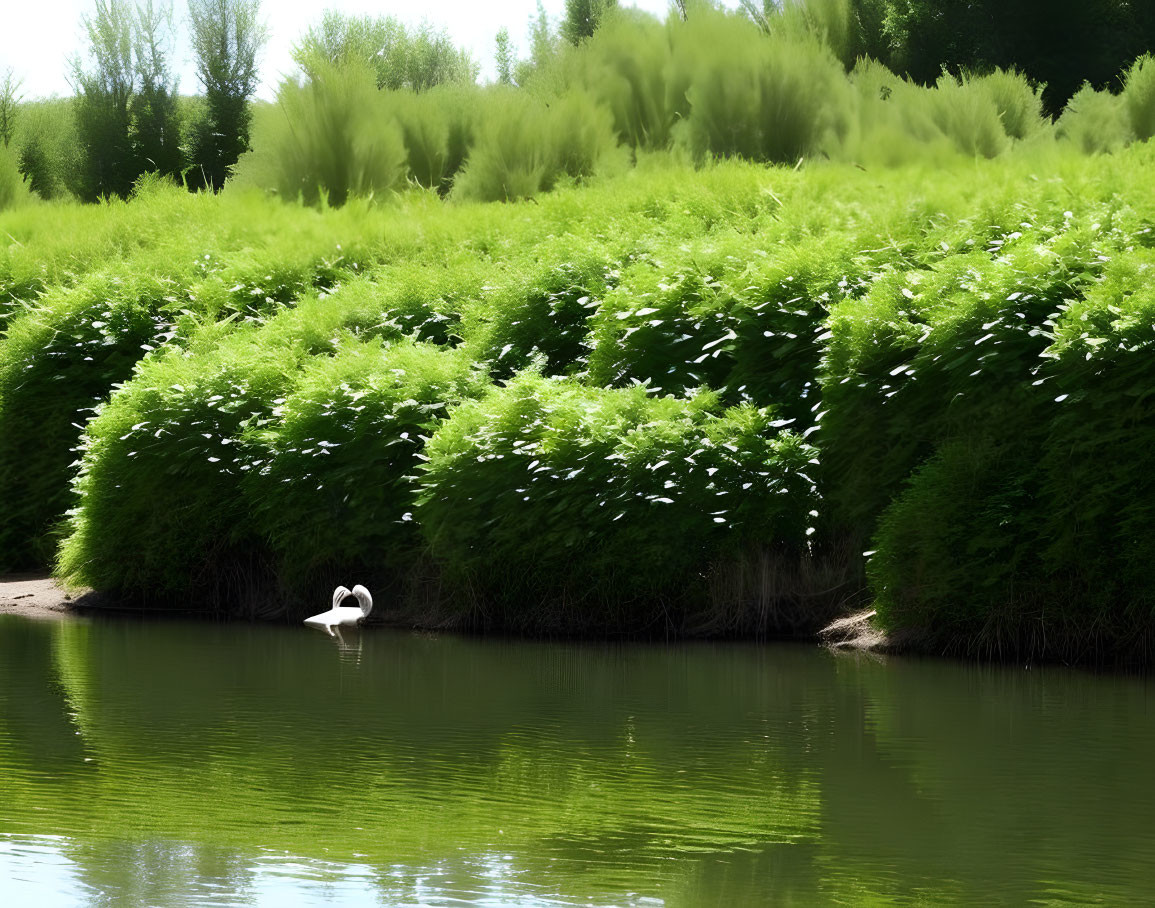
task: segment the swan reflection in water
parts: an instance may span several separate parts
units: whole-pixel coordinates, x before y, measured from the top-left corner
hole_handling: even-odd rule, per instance
[[[308,626],[327,631],[330,636],[338,638],[340,650],[348,649],[340,632],[341,627],[358,627],[370,613],[373,607],[373,601],[370,593],[364,586],[357,584],[351,591],[343,586],[338,586],[334,591],[332,598],[332,606],[330,610],[305,619],[304,623]],[[350,595],[356,598],[358,604],[354,606],[345,606],[340,603]]]

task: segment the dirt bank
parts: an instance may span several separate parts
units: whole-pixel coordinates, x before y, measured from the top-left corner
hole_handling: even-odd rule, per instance
[[[76,595],[64,591],[51,577],[44,575],[18,574],[14,575],[0,575],[0,614],[19,614],[27,617],[59,619],[76,614]]]

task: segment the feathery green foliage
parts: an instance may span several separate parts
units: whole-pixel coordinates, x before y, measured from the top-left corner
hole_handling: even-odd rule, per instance
[[[1071,142],[1085,154],[1111,152],[1121,147],[1129,141],[1131,137],[1127,113],[1119,98],[1106,91],[1097,91],[1090,84],[1086,84],[1071,98],[1057,124],[1057,135]]]
[[[45,200],[67,197],[78,188],[76,178],[81,169],[79,165],[79,148],[74,111],[74,99],[56,99],[24,105],[21,114],[20,128],[14,145],[18,150],[19,169],[30,189]]]
[[[717,14],[697,16],[693,28],[680,29],[675,55],[689,73],[687,96],[690,108],[685,124],[687,144],[696,158],[740,156],[752,160],[791,164],[821,150],[828,134],[839,129],[838,116],[844,106],[839,97],[848,91],[841,67],[828,50],[816,42],[792,41],[764,36],[740,18]],[[716,48],[726,48],[724,56]]]
[[[462,167],[473,144],[478,120],[477,106],[480,100],[478,89],[453,84],[435,87],[419,95],[409,91],[390,92],[388,108],[399,124],[406,151],[408,178],[420,186],[438,191],[443,196],[451,190],[453,179]]]
[[[475,142],[454,185],[454,192],[459,198],[483,201],[510,201],[528,198],[551,189],[565,176],[578,180],[589,177],[609,160],[616,142],[608,115],[582,94],[571,94],[550,104],[530,95],[511,90],[496,90],[486,95],[484,110],[479,114]]]
[[[341,206],[351,195],[370,196],[399,188],[405,174],[406,152],[399,126],[391,116],[384,97],[374,86],[372,73],[365,67],[351,65],[318,69],[311,80],[303,84],[290,80],[283,83],[278,94],[278,109],[259,121],[266,132],[258,141],[258,150],[251,153],[238,167],[239,180],[273,188],[282,198],[316,206],[323,198],[331,205]]]
[[[1127,72],[1121,97],[1126,107],[1132,132],[1139,141],[1145,141],[1155,135],[1155,62],[1149,53],[1138,58]]]
[[[425,442],[453,406],[466,397],[479,396],[488,383],[464,356],[423,344],[399,343],[386,348],[373,342],[348,342],[331,358],[317,358],[277,409],[275,426],[264,432],[250,433],[243,442],[257,454],[241,485],[254,528],[261,533],[276,562],[278,583],[303,599],[313,592],[326,593],[332,576],[349,573],[386,584],[412,568],[423,548],[413,517],[414,477]]]
[[[685,598],[701,571],[725,555],[735,556],[755,541],[797,549],[803,546],[815,489],[804,471],[815,452],[795,436],[772,432],[773,414],[750,407],[725,412],[709,392],[685,400],[650,397],[643,388],[613,391],[591,389],[526,373],[479,403],[462,405],[431,437],[416,515],[435,555],[459,582],[482,593],[487,622],[511,627],[556,626],[590,630],[605,626],[646,626],[658,616],[661,602]]]
[[[134,201],[103,206],[27,205],[5,211],[0,226],[15,241],[0,250],[0,440],[0,525],[7,557],[31,564],[49,555],[62,511],[71,503],[59,565],[65,576],[122,594],[260,615],[297,615],[354,569],[406,614],[428,621],[540,630],[770,632],[814,628],[837,607],[871,595],[887,628],[939,648],[1086,659],[1094,648],[1143,659],[1152,604],[1143,574],[1155,551],[1151,529],[1151,296],[1155,219],[1148,143],[1090,157],[1032,124],[1031,89],[1012,76],[1029,127],[1018,140],[980,78],[955,79],[948,89],[983,100],[1011,151],[993,159],[955,149],[925,107],[906,124],[925,130],[934,158],[889,169],[814,162],[801,169],[716,160],[703,167],[642,151],[634,168],[511,206],[466,202],[468,164],[448,205],[429,192],[402,194],[393,204],[308,208],[240,190],[191,196],[158,180],[139,183]],[[883,129],[895,96],[934,94],[864,65],[852,73],[850,104]],[[477,94],[482,115],[495,97],[553,117],[554,101],[509,91]],[[369,95],[387,106],[396,97],[367,84]],[[601,31],[575,52],[596,50]]]

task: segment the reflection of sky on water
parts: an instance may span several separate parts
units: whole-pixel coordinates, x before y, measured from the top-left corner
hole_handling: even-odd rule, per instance
[[[77,849],[90,850],[63,836],[0,835],[0,905],[43,908],[96,908],[100,906],[157,905],[196,908],[286,908],[294,906],[360,905],[421,906],[438,908],[467,905],[489,908],[514,905],[525,908],[568,908],[579,903],[554,897],[518,870],[512,855],[495,853],[462,858],[454,864],[444,861],[422,868],[397,866],[378,869],[366,864],[347,864],[264,852],[241,861],[234,855],[229,873],[214,873],[201,866],[205,855],[200,847],[167,843],[105,843],[108,876],[97,886],[82,879],[95,868],[83,868],[69,855]],[[666,903],[659,899],[627,893],[609,904],[642,908],[656,908]],[[145,852],[164,861],[139,861]],[[599,904],[583,900],[581,906]]]

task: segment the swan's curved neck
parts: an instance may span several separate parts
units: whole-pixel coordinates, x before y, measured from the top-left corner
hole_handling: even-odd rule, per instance
[[[354,588],[353,593],[359,603],[363,616],[367,617],[373,609],[373,600],[368,590],[359,585]]]

